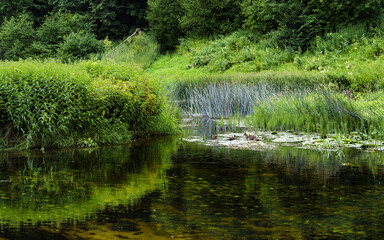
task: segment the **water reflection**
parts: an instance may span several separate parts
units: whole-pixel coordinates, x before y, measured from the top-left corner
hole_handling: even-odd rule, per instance
[[[325,238],[350,238],[381,237],[384,232],[382,220],[384,216],[384,212],[380,206],[383,204],[383,153],[365,153],[354,151],[345,152],[342,158],[336,153],[330,153],[325,158],[323,152],[289,148],[284,148],[278,151],[260,152],[205,148],[191,144],[176,156],[175,161],[182,163],[169,184],[182,191],[176,193],[171,199],[178,200],[179,209],[183,209],[190,231],[203,230],[206,238],[224,239],[228,237],[246,239],[302,239]],[[164,222],[172,222],[172,218],[167,217]],[[174,221],[174,225],[180,225],[179,221]]]
[[[53,152],[42,155],[34,152],[20,155],[10,154],[2,156],[0,189],[1,193],[0,209],[3,237],[7,239],[240,239],[380,239],[384,234],[384,187],[384,153],[354,151],[328,152],[290,148],[261,152],[238,150],[219,147],[209,147],[198,144],[179,141],[175,138],[149,142],[130,147],[114,147],[85,152]],[[22,229],[9,232],[11,228]]]
[[[175,142],[164,140],[153,143],[150,148],[145,145],[134,148],[123,146],[89,150],[50,152],[2,153],[0,163],[0,223],[1,229],[7,229],[18,228],[22,225],[33,226],[53,226],[58,227],[63,224],[81,222],[89,218],[107,206],[116,206],[120,204],[134,204],[144,195],[157,189],[164,187],[166,179],[166,170],[171,166],[170,157],[175,148]]]

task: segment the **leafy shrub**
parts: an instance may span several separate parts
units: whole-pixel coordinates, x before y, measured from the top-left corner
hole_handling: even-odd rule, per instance
[[[84,69],[84,65],[78,65],[60,64],[54,61],[42,62],[22,61],[18,62],[8,62],[0,64],[0,121],[1,125],[0,132],[3,137],[3,147],[9,147],[21,143],[23,148],[44,147],[56,147],[82,144],[82,139],[90,139],[94,142],[101,144],[121,142],[128,142],[131,131],[148,133],[150,123],[154,124],[154,119],[165,119],[164,115],[168,115],[169,119],[173,119],[170,113],[162,113],[164,101],[160,94],[146,77],[134,78],[124,77],[130,80],[112,79],[107,75],[92,75]],[[164,125],[163,129],[175,130],[174,120],[169,120],[165,122],[155,122],[159,125]],[[96,64],[108,65],[108,62]],[[153,132],[158,134],[163,132]]]
[[[273,47],[264,48],[259,43],[255,43],[257,36],[248,34],[245,32],[236,32],[228,36],[219,38],[206,44],[199,48],[192,50],[192,65],[195,67],[205,67],[207,70],[217,72],[224,72],[232,67],[241,64],[240,68],[249,63],[249,66],[243,69],[244,72],[249,71],[257,72],[263,70],[267,70],[286,62],[291,62],[293,59],[292,51],[288,51]]]
[[[322,37],[318,36],[316,38],[315,44],[312,48],[312,51],[321,52],[325,53],[326,52],[333,52],[340,53],[348,49],[349,46],[357,42],[361,42],[365,38],[368,33],[365,27],[365,24],[358,24],[342,28],[335,32],[331,32],[327,33]]]
[[[321,26],[318,21],[315,14],[313,14],[302,4],[292,4],[289,9],[287,9],[285,16],[280,23],[280,27],[277,33],[277,42],[280,47],[287,48],[291,48],[299,51],[306,50],[309,46],[313,40],[321,31]]]
[[[272,30],[277,30],[279,26],[279,22],[284,18],[284,14],[287,8],[285,1],[265,0],[255,0],[257,1],[249,0],[244,0],[241,5],[243,14],[245,17],[244,25],[248,28],[261,32],[266,33]]]
[[[8,20],[4,21],[0,28],[0,59],[14,60],[18,60],[20,58],[27,58],[29,55],[29,50],[35,38],[35,31],[33,27],[33,23],[30,19],[30,16],[26,14],[22,14],[17,17],[12,17]]]
[[[89,17],[85,15],[66,13],[62,12],[58,12],[47,17],[41,26],[37,29],[36,33],[39,41],[43,45],[45,45],[48,50],[54,54],[60,43],[62,43],[66,37],[70,34],[74,32],[82,32],[80,31],[88,32],[92,32],[94,26],[91,22]]]
[[[60,44],[58,50],[58,54],[60,58],[66,61],[73,61],[81,59],[89,59],[91,54],[101,53],[105,49],[102,41],[97,40],[95,35],[91,33],[81,32],[74,32],[65,37],[64,42]]]

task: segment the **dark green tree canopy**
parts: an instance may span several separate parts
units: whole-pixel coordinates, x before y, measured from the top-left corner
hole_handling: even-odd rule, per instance
[[[70,14],[84,25],[82,31],[87,32],[92,31],[99,40],[107,37],[118,40],[127,36],[137,28],[147,29],[148,26],[164,49],[171,49],[178,45],[180,37],[203,37],[227,34],[242,28],[263,34],[272,32],[276,33],[277,43],[296,48],[305,48],[318,35],[358,23],[371,23],[383,15],[384,0],[363,0],[359,1],[347,0],[343,1],[331,0],[179,0],[41,0],[0,0],[0,25],[14,17],[16,20],[20,14],[29,14],[32,27],[37,29],[39,41],[53,43],[55,38],[48,40],[43,35],[49,28],[62,27],[56,39],[57,41],[61,40],[71,32],[77,31],[73,30],[69,31],[65,22],[65,14]],[[90,25],[93,30],[88,30]],[[56,41],[56,45],[61,43]],[[59,12],[62,16],[58,17]]]

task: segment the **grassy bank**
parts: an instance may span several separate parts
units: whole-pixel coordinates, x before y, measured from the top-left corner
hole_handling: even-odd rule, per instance
[[[156,77],[165,83],[174,100],[178,101],[180,107],[188,114],[199,114],[214,118],[238,116],[248,117],[249,126],[271,130],[287,130],[311,132],[318,132],[322,134],[337,133],[363,132],[377,138],[384,130],[382,121],[383,111],[381,94],[384,88],[384,66],[383,62],[384,44],[384,37],[381,32],[369,29],[362,25],[355,25],[319,36],[306,51],[302,51],[279,47],[274,41],[273,34],[259,35],[243,31],[236,32],[229,35],[208,39],[189,39],[181,41],[176,51],[161,56],[145,70],[150,75]]]
[[[383,62],[384,44],[384,34],[376,29],[369,29],[364,25],[356,25],[341,29],[336,32],[331,32],[317,37],[308,49],[304,51],[279,47],[273,34],[262,35],[243,31],[239,31],[226,36],[221,36],[210,39],[192,39],[182,40],[175,53],[162,55],[146,70],[149,74],[169,80],[173,80],[181,78],[192,78],[201,79],[201,76],[222,75],[237,75],[242,72],[251,75],[269,76],[265,73],[295,76],[302,79],[301,75],[315,74],[321,74],[326,82],[334,84],[341,88],[359,92],[369,90],[381,90],[384,86],[384,66]],[[287,81],[295,80],[291,78]]]
[[[144,74],[130,68],[125,64],[119,64],[113,61],[82,62],[74,64],[64,64],[53,61],[20,61],[16,62],[0,62],[0,126],[1,140],[0,144],[2,148],[39,148],[76,146],[80,147],[93,146],[100,144],[125,143],[130,141],[131,137],[152,134],[162,134],[174,132],[176,128],[174,116],[159,86]]]

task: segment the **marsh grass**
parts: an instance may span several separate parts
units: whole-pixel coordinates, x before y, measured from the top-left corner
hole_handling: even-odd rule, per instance
[[[172,97],[187,114],[192,115],[203,115],[212,118],[225,118],[237,116],[246,116],[252,113],[255,103],[264,101],[274,94],[291,89],[301,89],[306,88],[313,89],[315,85],[323,84],[325,78],[320,74],[297,74],[293,72],[289,73],[274,73],[264,72],[266,73],[252,74],[218,75],[202,76],[192,78],[180,79],[168,84],[168,89]]]
[[[120,46],[116,51],[109,55],[105,54],[102,58],[112,59],[117,62],[124,62],[128,64],[133,65],[142,69],[146,69],[159,57],[160,53],[160,47],[156,41],[155,41],[154,37],[144,32],[140,32],[140,34],[126,43]]]
[[[189,79],[175,83],[172,89],[174,93],[173,97],[185,114],[194,116],[198,115],[216,119],[231,118],[235,119],[239,117],[246,119],[247,125],[257,129],[276,130],[290,130],[300,132],[318,132],[324,137],[331,133],[348,134],[352,132],[358,132],[376,138],[384,138],[384,124],[382,120],[384,116],[383,99],[381,92],[356,94],[356,98],[347,92],[342,92],[324,80],[321,75],[313,75],[319,77],[310,80],[298,78],[294,74],[285,76],[277,74],[274,79],[272,75],[265,74],[264,79],[259,75],[236,75],[241,77],[235,78],[231,76],[200,77],[194,80]]]
[[[271,98],[256,104],[254,112],[250,118],[250,123],[257,128],[279,130],[290,130],[308,132],[318,132],[325,136],[330,133],[337,133],[348,134],[352,132],[358,132],[371,134],[377,131],[381,132],[384,130],[382,120],[384,113],[384,109],[379,101],[371,103],[369,108],[367,108],[367,103],[363,98],[356,100],[351,99],[343,94],[327,89],[318,89],[316,90],[290,91],[274,94]]]

